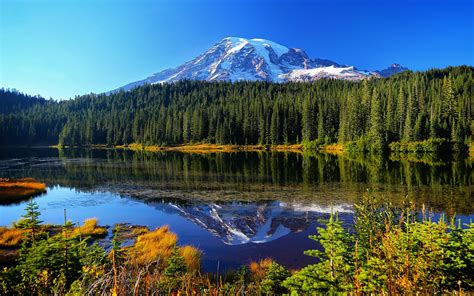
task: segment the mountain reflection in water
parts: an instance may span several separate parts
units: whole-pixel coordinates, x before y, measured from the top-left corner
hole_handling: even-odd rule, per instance
[[[269,201],[267,202],[243,203],[238,202],[220,203],[202,203],[190,205],[181,205],[168,202],[154,203],[152,205],[159,210],[165,212],[176,213],[181,216],[205,229],[220,239],[226,244],[231,245],[250,243],[264,243],[275,240],[290,233],[300,232],[306,230],[310,224],[315,222],[324,213],[330,213],[331,210],[335,212],[344,212],[348,213],[352,212],[351,207],[347,205],[342,205],[331,207],[326,207],[315,204],[306,205],[295,203],[287,203],[275,201]]]

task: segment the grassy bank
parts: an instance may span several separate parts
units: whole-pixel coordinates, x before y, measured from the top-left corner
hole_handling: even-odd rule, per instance
[[[452,142],[442,138],[435,138],[422,141],[410,141],[394,142],[381,146],[383,147],[375,151],[371,146],[372,142],[365,139],[340,143],[327,143],[321,140],[307,141],[298,144],[266,145],[261,144],[255,145],[241,145],[219,144],[204,143],[184,144],[166,146],[152,145],[146,145],[138,143],[134,143],[127,145],[108,146],[104,144],[81,146],[68,146],[54,145],[48,147],[52,148],[86,148],[109,149],[125,149],[137,151],[148,151],[152,152],[163,151],[177,151],[191,153],[237,152],[240,151],[279,151],[284,152],[319,151],[325,153],[335,154],[350,153],[385,153],[389,152],[394,153],[412,154],[435,153],[466,153],[471,159],[474,158],[474,143],[467,144]]]
[[[26,199],[46,192],[46,184],[37,181],[31,178],[12,179],[8,178],[0,178],[0,204],[5,204],[15,202],[19,202]]]

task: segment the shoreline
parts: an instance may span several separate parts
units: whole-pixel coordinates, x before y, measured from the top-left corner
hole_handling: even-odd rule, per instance
[[[304,144],[260,145],[262,144],[253,145],[212,144],[203,143],[189,144],[182,144],[170,146],[146,145],[132,143],[134,144],[124,145],[109,146],[105,144],[99,144],[80,146],[43,145],[38,145],[26,146],[22,145],[16,146],[1,146],[0,148],[44,148],[67,149],[73,148],[94,149],[117,149],[137,151],[157,152],[164,151],[176,151],[186,153],[203,153],[232,152],[272,152],[284,152],[303,153],[305,150],[310,151],[314,151],[336,155],[341,155],[351,152],[346,149],[344,144],[337,143],[322,145],[316,149],[306,148]],[[474,142],[467,146],[466,157],[470,159],[474,159]],[[414,152],[389,151],[390,153],[411,154],[418,154]]]
[[[303,144],[279,145],[232,145],[226,144],[222,145],[218,144],[184,144],[172,146],[143,145],[141,144],[119,145],[114,146],[100,145],[78,146],[66,146],[52,145],[47,147],[59,149],[68,148],[85,148],[108,149],[119,149],[137,151],[159,152],[160,151],[175,151],[191,153],[207,153],[222,152],[259,151],[269,151],[290,152],[301,153],[304,149]]]

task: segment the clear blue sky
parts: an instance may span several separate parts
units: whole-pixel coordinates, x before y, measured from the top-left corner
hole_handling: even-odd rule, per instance
[[[110,90],[167,68],[177,66],[193,58],[224,37],[266,38],[290,47],[302,48],[312,57],[324,58],[370,70],[385,68],[391,63],[396,62],[415,70],[464,64],[474,65],[474,1],[450,0],[399,0],[349,1],[327,0],[300,1],[296,0],[278,1],[236,0],[142,1],[138,0],[122,1],[89,0],[25,1],[0,0],[0,86],[14,88],[24,92],[59,99],[92,92],[98,93]]]

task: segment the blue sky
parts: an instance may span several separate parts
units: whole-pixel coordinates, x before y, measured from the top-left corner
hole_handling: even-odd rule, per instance
[[[138,0],[122,1],[91,0],[23,1],[0,0],[0,87],[15,88],[26,93],[59,99],[92,92],[97,93],[107,91],[146,77],[151,74],[164,69],[177,66],[193,58],[223,38],[229,36],[269,39],[287,46],[302,48],[312,57],[324,58],[370,70],[385,68],[390,64],[396,62],[415,70],[464,64],[474,65],[474,1],[451,0],[439,1],[396,0],[354,1],[328,0],[321,1],[279,0],[267,1],[248,0],[142,1]]]

